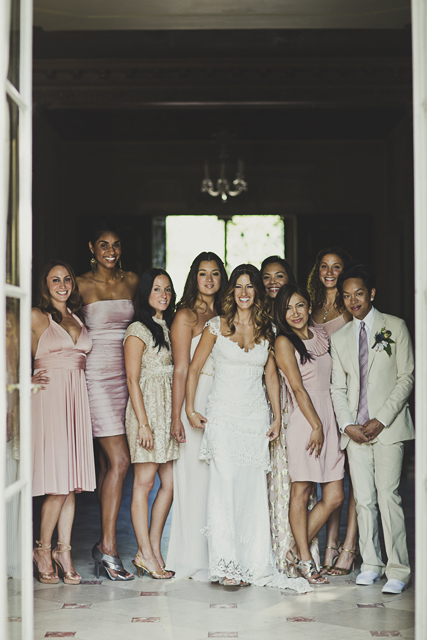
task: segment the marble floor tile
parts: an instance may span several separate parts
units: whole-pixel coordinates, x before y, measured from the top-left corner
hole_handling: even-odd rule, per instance
[[[239,640],[345,640],[369,640],[375,637],[401,637],[407,640],[414,640],[414,586],[398,595],[381,594],[384,579],[367,588],[355,585],[356,573],[331,579],[329,585],[315,587],[313,592],[303,595],[287,590],[252,587],[246,589],[228,588],[215,584],[184,580],[157,581],[147,576],[127,582],[111,582],[102,569],[98,581],[95,576],[91,550],[95,540],[99,539],[99,509],[94,495],[76,495],[76,518],[73,533],[73,560],[83,579],[81,585],[43,585],[34,580],[35,626],[35,640],[43,640],[48,632],[73,632],[75,640],[205,640],[210,637],[235,637]],[[125,567],[131,571],[136,545],[129,517],[129,505],[131,490],[129,475],[125,488],[118,524],[118,547]],[[9,617],[21,617],[20,604],[21,581],[9,579],[7,585],[10,596]],[[165,560],[170,526],[168,521],[163,542]],[[400,636],[381,635],[373,636],[371,632],[400,632]],[[10,623],[20,629],[20,622]]]

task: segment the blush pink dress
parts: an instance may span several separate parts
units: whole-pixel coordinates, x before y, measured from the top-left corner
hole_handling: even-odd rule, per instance
[[[49,325],[40,337],[34,361],[34,373],[45,369],[50,380],[45,389],[32,396],[32,422],[33,496],[52,494],[66,495],[71,491],[93,491],[96,485],[92,435],[89,406],[85,375],[86,356],[92,345],[88,332],[77,316],[73,316],[81,326],[81,332],[76,344],[66,330],[53,320],[49,314]]]
[[[87,361],[86,374],[88,389],[93,437],[105,437],[125,434],[125,412],[128,396],[124,358],[123,337],[128,326],[132,321],[135,307],[130,299],[97,301],[84,306],[82,310],[93,346]]]
[[[340,448],[340,440],[330,393],[330,382],[332,362],[329,352],[329,337],[323,328],[309,327],[314,338],[303,341],[308,351],[314,358],[301,366],[299,353],[295,352],[302,379],[304,386],[323,425],[324,443],[320,456],[316,459],[314,454],[310,456],[306,449],[311,435],[312,429],[297,403],[295,396],[285,376],[286,383],[291,397],[293,408],[287,430],[287,446],[290,478],[292,482],[297,481],[306,481],[324,483],[342,479],[344,475],[344,454]]]
[[[314,328],[323,328],[327,333],[330,338],[333,333],[344,326],[347,323],[344,319],[344,315],[341,315],[336,318],[327,322],[319,324],[312,320]]]

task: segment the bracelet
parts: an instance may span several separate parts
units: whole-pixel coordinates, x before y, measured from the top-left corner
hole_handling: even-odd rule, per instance
[[[149,425],[150,424],[145,424],[143,425],[139,425],[139,429],[145,429],[150,428]]]
[[[193,411],[191,414],[187,414],[187,418],[190,419],[195,415],[196,415],[197,411]]]

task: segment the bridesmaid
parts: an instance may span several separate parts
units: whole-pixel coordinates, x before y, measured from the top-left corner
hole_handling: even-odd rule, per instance
[[[133,272],[122,271],[120,236],[109,224],[101,223],[94,230],[89,245],[91,253],[91,270],[78,278],[78,283],[84,304],[82,312],[93,343],[93,348],[87,363],[86,375],[88,388],[93,434],[98,440],[100,447],[100,471],[98,479],[98,494],[101,510],[101,539],[93,546],[92,553],[97,569],[102,564],[111,580],[131,580],[134,576],[125,570],[118,554],[116,538],[116,527],[125,476],[130,464],[129,452],[125,434],[124,417],[128,395],[124,360],[123,343],[124,332],[134,316],[133,300],[138,286],[138,277]]]
[[[271,443],[270,448],[271,465],[272,469],[268,477],[268,487],[272,544],[273,550],[276,557],[276,566],[279,571],[286,574],[290,577],[296,577],[297,573],[293,565],[289,565],[286,559],[287,553],[294,544],[294,540],[289,521],[290,483],[286,443],[286,430],[291,408],[288,398],[288,394],[282,376],[279,374],[280,384],[280,395],[282,414],[282,426],[278,438]],[[280,288],[287,284],[296,284],[295,275],[289,262],[278,256],[270,256],[261,263],[261,274],[263,282],[270,304],[271,315],[274,311],[274,302]],[[320,563],[318,537],[312,539],[310,547],[311,554],[317,565]],[[317,501],[317,494],[314,486],[308,501],[308,509],[311,510]]]
[[[286,284],[296,284],[295,276],[292,268],[288,261],[278,256],[270,256],[263,261],[261,265],[261,273],[264,286],[268,297],[270,301],[270,310],[273,315],[274,303],[275,299],[280,288]]]
[[[75,492],[93,491],[96,485],[89,405],[84,371],[86,362],[86,356],[93,344],[79,315],[82,303],[72,268],[63,261],[52,261],[44,268],[39,291],[40,305],[32,310],[31,330],[34,371],[32,382],[41,386],[41,390],[32,397],[32,420],[33,496],[46,495],[42,508],[40,538],[33,553],[38,580],[45,584],[58,584],[58,568],[62,571],[64,583],[71,585],[78,585],[82,578],[74,569],[70,554],[71,548],[70,543],[75,507]],[[51,553],[51,539],[56,525],[58,530],[57,548]]]
[[[346,311],[337,289],[337,278],[350,261],[350,256],[343,250],[336,247],[320,250],[309,277],[307,287],[311,298],[313,311],[312,316],[312,323],[314,327],[323,327],[330,336],[352,319],[351,313]],[[349,485],[349,494],[346,537],[343,545],[339,541],[339,532],[341,512],[341,508],[332,514],[327,523],[327,545],[325,551],[323,571],[325,571],[330,575],[349,575],[357,550],[357,519],[355,503],[346,455],[345,464]]]
[[[228,280],[223,263],[214,252],[202,252],[193,260],[185,285],[183,295],[178,305],[178,310],[171,328],[171,338],[174,363],[174,374],[172,392],[172,420],[171,431],[172,435],[180,445],[180,456],[173,466],[174,500],[167,566],[175,570],[177,578],[193,577],[197,579],[208,580],[208,556],[207,541],[201,530],[206,526],[208,472],[207,465],[198,458],[203,435],[203,431],[191,427],[188,421],[184,401],[187,377],[190,363],[206,323],[221,312],[221,302]],[[207,399],[213,384],[213,360],[209,358],[204,366],[195,401],[196,409],[204,414]]]
[[[131,510],[132,522],[139,547],[133,563],[139,574],[146,572],[154,579],[170,579],[174,574],[165,570],[161,550],[161,540],[164,526],[172,503],[173,489],[173,471],[172,460],[179,458],[178,445],[170,434],[171,416],[171,398],[173,366],[170,338],[170,329],[175,303],[175,292],[169,275],[163,269],[153,268],[145,272],[140,281],[138,292],[135,320],[125,332],[124,348],[129,398],[126,411],[126,431],[132,462],[134,466],[134,477]],[[158,472],[161,483],[151,513],[151,519],[149,527],[148,498]]]
[[[287,429],[287,448],[291,483],[290,522],[296,545],[288,554],[288,559],[309,582],[315,584],[327,584],[327,578],[319,574],[310,552],[310,542],[326,522],[333,511],[341,505],[344,498],[343,486],[344,456],[340,448],[339,436],[330,395],[331,358],[329,354],[329,337],[323,329],[309,326],[310,314],[310,299],[308,293],[297,285],[287,285],[281,289],[276,299],[275,316],[277,335],[275,345],[276,361],[285,378],[294,406]],[[313,481],[322,485],[322,499],[313,507],[307,518],[307,504]]]

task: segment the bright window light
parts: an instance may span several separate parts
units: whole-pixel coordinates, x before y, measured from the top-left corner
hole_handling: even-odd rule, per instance
[[[215,253],[224,261],[225,236],[224,221],[219,219],[215,216],[167,216],[166,221],[166,269],[172,278],[178,301],[182,295],[186,278],[188,274],[191,264],[195,257],[203,251],[209,251]]]
[[[227,261],[227,270],[229,274],[238,264],[249,263],[259,268],[263,260],[270,255],[278,255],[284,258],[284,223],[282,218],[277,215],[243,215],[234,217],[227,224],[227,251],[226,255]]]

